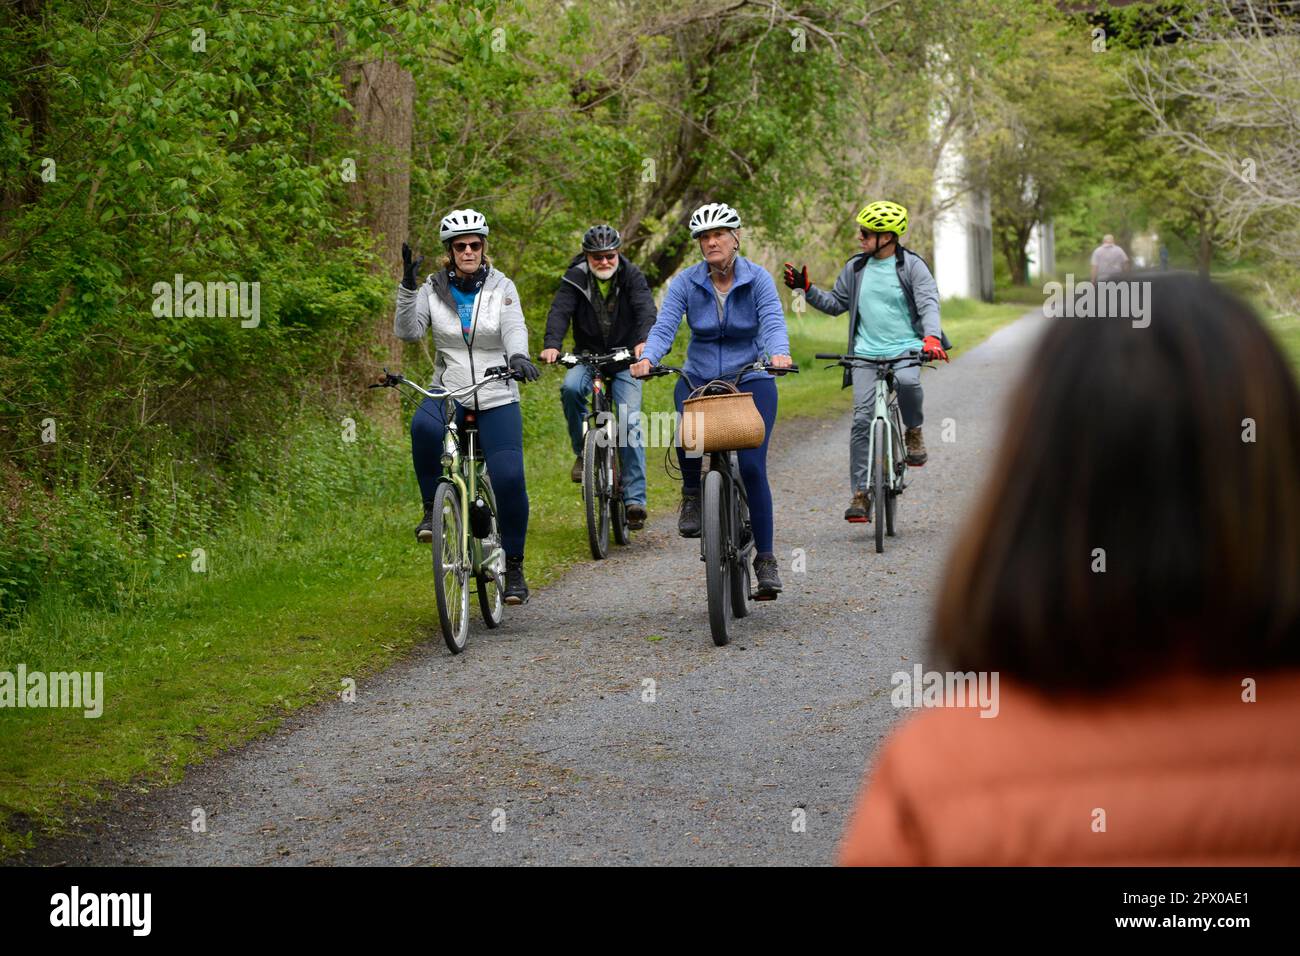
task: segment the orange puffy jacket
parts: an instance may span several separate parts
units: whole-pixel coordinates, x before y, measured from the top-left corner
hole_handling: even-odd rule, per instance
[[[924,710],[894,731],[884,744],[841,846],[839,862],[846,865],[1300,865],[1300,672],[1289,671],[1228,677],[1180,676],[1144,681],[1131,689],[1101,697],[1053,700],[1009,680],[1001,680],[998,716],[982,719],[977,710],[952,708]],[[1243,702],[1245,677],[1255,679],[1256,703]]]

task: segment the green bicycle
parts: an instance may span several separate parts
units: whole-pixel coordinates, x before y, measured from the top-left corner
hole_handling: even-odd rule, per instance
[[[875,371],[875,401],[869,443],[869,472],[871,483],[867,490],[868,502],[868,519],[875,512],[875,552],[883,553],[885,536],[895,537],[896,500],[907,487],[907,466],[903,424],[894,385],[893,370],[915,366],[929,367],[918,352],[892,359],[880,360],[851,355],[816,353],[815,359],[833,361],[834,365],[826,367],[869,368]]]
[[[472,576],[484,622],[489,629],[498,628],[503,621],[505,556],[497,520],[497,506],[478,440],[478,426],[475,412],[465,408],[460,425],[455,414],[445,413],[446,431],[442,461],[444,473],[434,497],[432,533],[434,545],[432,555],[436,602],[442,636],[452,654],[462,653],[467,643],[470,581]],[[407,386],[422,396],[445,402],[449,413],[457,400],[470,397],[486,384],[520,376],[503,366],[486,369],[481,381],[457,390],[436,389],[428,390],[386,369],[384,378],[370,388]]]

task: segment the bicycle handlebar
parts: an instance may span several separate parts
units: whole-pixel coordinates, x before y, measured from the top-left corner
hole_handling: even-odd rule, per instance
[[[933,368],[933,366],[925,364],[927,360],[924,352],[912,353],[892,359],[873,359],[861,356],[826,353],[815,353],[814,358],[818,360],[828,360],[839,366],[850,367],[857,365],[865,367],[884,368],[905,368],[915,366]],[[899,363],[910,363],[905,365]]]
[[[401,373],[391,373],[385,366],[383,375],[378,382],[370,384],[368,388],[396,387],[406,385],[425,396],[434,399],[455,399],[473,394],[485,386],[493,382],[512,379],[523,381],[522,376],[507,366],[495,366],[484,370],[483,378],[479,381],[458,389],[448,389],[437,387],[433,390],[426,389],[404,377]]]
[[[730,380],[737,384],[739,380],[746,372],[763,370],[776,375],[788,373],[798,373],[801,369],[795,364],[785,367],[778,367],[760,360],[743,367],[726,379],[717,379],[713,381]],[[694,386],[683,369],[674,366],[664,365],[653,366],[643,378],[651,378],[673,373],[678,375],[687,380],[688,385]]]
[[[586,353],[566,353],[558,357],[557,362],[572,368],[582,363],[594,367],[636,361],[633,349],[621,348],[605,354]]]

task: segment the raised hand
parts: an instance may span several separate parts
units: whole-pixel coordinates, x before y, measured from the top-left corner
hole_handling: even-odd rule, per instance
[[[415,291],[418,287],[417,275],[424,260],[423,256],[413,259],[413,252],[407,243],[403,242],[402,247],[403,274],[402,285],[409,290]]]

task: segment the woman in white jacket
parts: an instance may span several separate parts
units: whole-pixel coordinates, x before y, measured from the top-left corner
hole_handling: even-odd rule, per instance
[[[441,221],[440,238],[448,251],[440,270],[429,275],[421,286],[416,280],[423,257],[413,259],[410,247],[403,244],[403,278],[398,288],[394,332],[403,341],[417,341],[429,333],[435,346],[434,383],[450,390],[481,381],[486,368],[507,364],[529,382],[538,378],[538,369],[530,362],[526,327],[516,288],[510,279],[491,266],[485,250],[489,228],[483,215],[471,209],[454,210]],[[456,409],[458,424],[468,410],[476,414],[481,445],[497,503],[502,544],[507,560],[503,599],[507,604],[520,605],[529,598],[522,568],[529,510],[523,462],[522,421],[517,384],[512,380],[489,383]],[[411,420],[412,457],[424,504],[424,518],[415,530],[418,542],[431,542],[433,497],[442,474],[441,457],[445,432],[444,403],[426,398]]]

